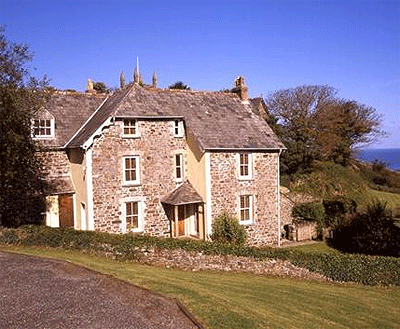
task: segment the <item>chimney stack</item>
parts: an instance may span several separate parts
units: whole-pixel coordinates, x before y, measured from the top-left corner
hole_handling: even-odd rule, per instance
[[[91,79],[88,79],[87,81],[86,92],[92,93],[93,91],[94,93],[93,83]]]
[[[248,89],[245,85],[244,78],[243,76],[239,76],[235,81],[234,83],[234,87],[232,90],[232,92],[237,93],[240,98],[240,99],[244,101],[248,100]]]

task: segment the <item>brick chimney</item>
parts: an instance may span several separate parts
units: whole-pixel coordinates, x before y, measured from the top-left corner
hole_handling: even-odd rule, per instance
[[[235,80],[234,85],[234,89],[233,87],[232,92],[237,93],[240,98],[240,99],[244,101],[248,100],[248,88],[245,86],[244,77],[240,76]]]

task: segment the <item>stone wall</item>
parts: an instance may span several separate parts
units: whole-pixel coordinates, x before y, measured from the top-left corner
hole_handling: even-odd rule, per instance
[[[253,171],[253,177],[249,180],[239,180],[239,158],[237,153],[223,152],[219,153],[211,153],[210,158],[212,213],[212,219],[226,211],[239,217],[240,199],[240,195],[253,195],[253,223],[246,226],[247,235],[249,244],[256,245],[277,244],[278,238],[278,210],[277,206],[278,196],[277,184],[278,174],[278,153],[252,153]]]
[[[138,121],[140,137],[136,138],[129,138],[123,137],[123,122],[119,121],[105,130],[101,136],[94,142],[92,155],[93,167],[94,226],[96,230],[119,233],[124,232],[123,207],[125,201],[140,201],[143,207],[144,224],[143,233],[159,236],[170,236],[170,224],[160,200],[178,186],[175,180],[175,154],[182,153],[184,165],[184,179],[187,174],[186,142],[184,137],[174,137],[171,121],[153,120],[152,121]],[[123,178],[123,156],[140,156],[140,184],[135,186],[124,185]]]
[[[56,177],[60,177],[64,176],[69,175],[70,172],[68,156],[64,150],[44,150],[36,153],[36,155],[40,161],[40,165],[41,173],[46,177],[50,179]]]

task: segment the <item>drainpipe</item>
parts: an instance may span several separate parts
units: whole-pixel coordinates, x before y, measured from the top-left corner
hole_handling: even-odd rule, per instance
[[[277,161],[277,198],[278,226],[278,247],[282,246],[281,245],[281,207],[280,188],[280,156],[282,152],[282,149],[280,149]]]

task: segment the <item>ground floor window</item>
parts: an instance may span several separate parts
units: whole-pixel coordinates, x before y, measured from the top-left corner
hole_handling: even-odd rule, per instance
[[[126,231],[129,232],[137,232],[142,231],[142,220],[140,214],[140,202],[136,201],[128,201],[130,202],[125,202],[125,209]]]
[[[253,197],[250,195],[243,195],[241,196],[240,197],[240,213],[239,215],[241,224],[251,224],[253,221]]]

